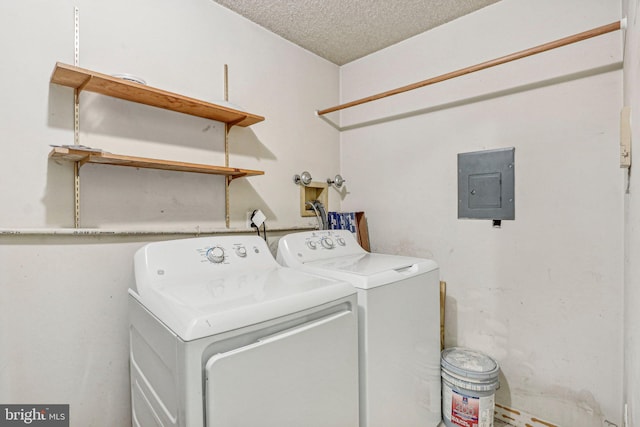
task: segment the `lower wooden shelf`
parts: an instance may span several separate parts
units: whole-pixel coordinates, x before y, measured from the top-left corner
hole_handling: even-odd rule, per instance
[[[263,175],[265,171],[234,168],[228,167],[155,159],[122,155],[99,151],[95,151],[80,149],[76,149],[69,147],[54,147],[48,156],[51,158],[79,162],[81,165],[89,163],[152,169],[168,170],[186,172],[228,176],[233,179],[252,176]]]

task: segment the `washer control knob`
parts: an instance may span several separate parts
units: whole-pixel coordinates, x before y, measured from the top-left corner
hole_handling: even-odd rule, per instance
[[[315,250],[317,247],[317,245],[315,241],[309,240],[306,243],[309,248],[313,250]]]
[[[340,246],[344,246],[346,245],[346,241],[341,237],[336,238],[337,242]]]
[[[324,237],[326,238],[321,239],[321,243],[324,248],[329,249],[333,249],[335,246],[334,240],[329,237]]]
[[[224,249],[221,247],[217,246],[207,250],[206,255],[207,258],[210,262],[215,263],[220,263],[224,261],[225,256]]]
[[[243,246],[238,246],[240,247],[236,247],[235,251],[238,256],[243,258],[247,256],[247,251],[245,247]]]

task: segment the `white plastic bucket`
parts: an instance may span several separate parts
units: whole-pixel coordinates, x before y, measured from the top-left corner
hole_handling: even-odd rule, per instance
[[[443,350],[441,357],[442,395],[442,410],[444,424],[448,427],[493,427],[493,423],[495,404],[495,391],[499,386],[498,374],[499,368],[497,362],[485,354],[469,349],[458,347]]]

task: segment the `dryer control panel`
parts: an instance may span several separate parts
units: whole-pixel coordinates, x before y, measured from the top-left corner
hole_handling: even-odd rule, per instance
[[[210,261],[210,263],[217,264],[234,262],[235,259],[247,259],[249,263],[255,262],[257,258],[261,256],[262,249],[255,244],[239,241],[241,242],[223,242],[217,241],[212,245],[208,244],[202,247],[197,248],[196,251],[202,255],[202,262]]]
[[[213,273],[224,274],[242,271],[278,267],[265,241],[257,236],[214,236],[150,243],[142,248],[135,254],[134,262],[137,287],[165,282],[172,283],[179,280],[197,281],[209,277]]]

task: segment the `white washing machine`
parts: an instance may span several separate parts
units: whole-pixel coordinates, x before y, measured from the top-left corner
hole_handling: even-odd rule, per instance
[[[280,266],[276,263],[265,242],[257,236],[221,236],[152,243],[140,249],[134,259],[136,284],[130,291],[130,348],[132,415],[134,426],[227,427],[358,427],[358,402],[357,304],[355,291],[349,283],[321,278]]]
[[[348,281],[357,289],[359,309],[360,381],[360,425],[364,427],[436,427],[441,421],[439,270],[434,260],[370,253],[361,248],[351,233],[346,230],[322,230],[287,235],[279,241],[277,260],[283,265],[324,276]]]

